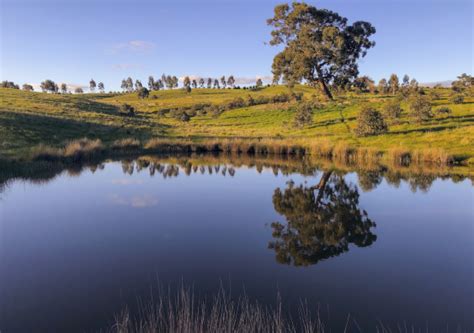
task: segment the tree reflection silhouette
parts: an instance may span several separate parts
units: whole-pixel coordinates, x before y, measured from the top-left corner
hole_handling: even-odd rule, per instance
[[[287,187],[283,192],[279,187],[274,191],[273,202],[275,210],[286,218],[287,223],[275,222],[271,224],[274,238],[269,244],[269,248],[274,249],[276,253],[276,259],[279,263],[297,266],[306,266],[315,264],[322,260],[337,256],[349,250],[349,244],[354,244],[359,247],[370,246],[376,239],[376,235],[372,233],[371,229],[376,224],[370,219],[365,211],[359,209],[359,194],[356,186],[346,183],[343,176],[330,172],[324,172],[317,186],[307,187],[302,185],[297,186],[292,182],[288,183]]]

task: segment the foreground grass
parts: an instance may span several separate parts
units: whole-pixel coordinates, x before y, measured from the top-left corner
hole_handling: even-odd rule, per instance
[[[386,134],[372,137],[358,138],[353,133],[357,115],[362,105],[368,104],[380,109],[384,102],[393,97],[367,94],[338,96],[335,102],[326,103],[314,113],[312,125],[302,129],[293,127],[294,105],[290,103],[266,104],[229,110],[217,115],[210,113],[193,117],[188,123],[158,112],[163,109],[190,106],[200,103],[220,104],[239,97],[246,98],[249,94],[253,96],[273,96],[280,93],[290,93],[288,88],[281,86],[273,86],[256,91],[242,90],[195,89],[189,94],[179,90],[153,92],[148,99],[140,99],[134,94],[114,94],[56,95],[21,91],[12,89],[0,89],[0,155],[8,158],[30,156],[32,147],[42,144],[53,147],[62,147],[68,141],[80,138],[99,139],[107,147],[111,146],[118,140],[131,138],[144,144],[153,138],[164,138],[176,142],[188,141],[199,143],[225,139],[258,141],[275,140],[286,145],[319,146],[336,146],[343,145],[352,149],[367,148],[376,150],[388,155],[395,151],[408,151],[414,156],[430,148],[464,162],[474,158],[474,98],[467,98],[463,104],[451,104],[448,100],[450,90],[438,89],[440,98],[433,101],[435,107],[447,106],[454,112],[448,116],[437,116],[423,123],[415,123],[409,116],[406,105],[402,105],[405,110],[397,123],[390,124],[390,131]],[[117,108],[124,103],[132,105],[137,112],[135,117],[123,116]],[[309,98],[319,92],[299,85],[294,90]]]
[[[200,297],[190,288],[182,286],[175,292],[161,290],[156,298],[147,303],[139,301],[138,315],[134,315],[126,308],[116,317],[115,322],[107,332],[114,333],[152,333],[165,332],[188,333],[268,333],[300,333],[349,332],[362,332],[367,331],[384,333],[395,332],[405,333],[414,332],[432,332],[427,322],[420,326],[411,325],[405,322],[396,324],[388,324],[374,318],[374,323],[362,329],[356,318],[350,314],[339,323],[329,322],[329,309],[320,310],[320,305],[310,306],[307,302],[302,300],[295,310],[283,305],[280,295],[276,295],[276,303],[272,306],[266,306],[250,299],[244,294],[237,298],[233,297],[221,287],[217,294],[209,298]],[[465,331],[457,327],[456,332]],[[452,331],[447,327],[446,332]]]

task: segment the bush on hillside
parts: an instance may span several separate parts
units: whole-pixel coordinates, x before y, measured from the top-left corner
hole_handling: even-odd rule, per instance
[[[441,107],[437,109],[436,108],[435,112],[440,115],[448,115],[452,113],[452,110],[448,107]]]
[[[149,90],[147,88],[143,87],[139,89],[137,93],[139,98],[144,99],[144,98],[148,98],[149,96]]]
[[[461,94],[456,94],[452,96],[451,95],[450,101],[451,103],[458,104],[462,104],[464,101],[464,96]]]
[[[417,121],[425,121],[431,119],[433,116],[431,102],[429,98],[425,96],[421,95],[413,95],[409,101],[409,106],[411,114]]]
[[[135,108],[128,104],[122,104],[120,107],[120,112],[128,116],[132,116],[131,117],[135,116]]]
[[[295,127],[299,127],[300,128],[304,127],[304,126],[312,124],[313,120],[313,103],[307,102],[303,102],[299,103],[296,109],[295,117],[294,122]]]
[[[366,106],[360,113],[357,119],[357,126],[355,132],[357,136],[369,136],[382,134],[388,132],[388,127],[381,113]]]
[[[390,100],[384,105],[383,112],[384,116],[389,119],[399,119],[403,110],[402,109],[399,101],[397,100]]]

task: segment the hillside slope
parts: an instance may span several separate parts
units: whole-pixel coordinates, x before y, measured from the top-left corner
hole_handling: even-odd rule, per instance
[[[437,89],[441,97],[433,101],[433,109],[446,105],[454,111],[450,116],[439,115],[428,121],[421,123],[413,122],[407,111],[407,105],[401,104],[405,111],[395,125],[391,124],[387,134],[370,137],[358,138],[353,133],[358,113],[363,105],[370,105],[380,110],[386,101],[394,97],[366,94],[350,94],[339,96],[335,102],[326,103],[314,112],[312,125],[300,129],[293,126],[295,102],[263,104],[227,110],[220,113],[198,113],[188,121],[182,121],[173,116],[173,109],[202,104],[220,105],[239,98],[258,98],[264,96],[271,98],[283,93],[291,93],[287,87],[274,86],[255,91],[239,89],[195,89],[189,94],[180,89],[152,92],[149,98],[139,99],[136,93],[124,94],[98,94],[68,95],[37,93],[11,89],[0,89],[0,154],[8,156],[20,156],[26,154],[32,146],[39,144],[59,145],[68,140],[84,137],[99,138],[106,144],[121,138],[132,137],[144,140],[154,137],[185,138],[196,140],[203,138],[269,138],[304,139],[313,141],[342,142],[355,147],[372,147],[382,150],[398,146],[410,149],[422,149],[430,147],[439,147],[460,158],[470,158],[474,156],[474,98],[468,98],[461,104],[451,104],[447,99],[450,91],[446,89]],[[308,99],[318,95],[317,91],[304,86],[298,86],[293,90]],[[137,113],[134,117],[125,116],[118,108],[125,103],[133,106]]]

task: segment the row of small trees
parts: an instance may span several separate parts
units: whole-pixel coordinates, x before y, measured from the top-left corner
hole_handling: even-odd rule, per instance
[[[348,84],[345,88],[345,90],[354,89],[361,92],[365,92],[386,94],[390,94],[395,95],[400,92],[407,93],[411,91],[417,91],[419,87],[418,81],[414,78],[410,80],[410,78],[408,75],[404,75],[401,84],[399,78],[396,74],[391,74],[388,80],[383,77],[376,85],[374,80],[367,76],[361,76],[356,78],[353,82]]]

